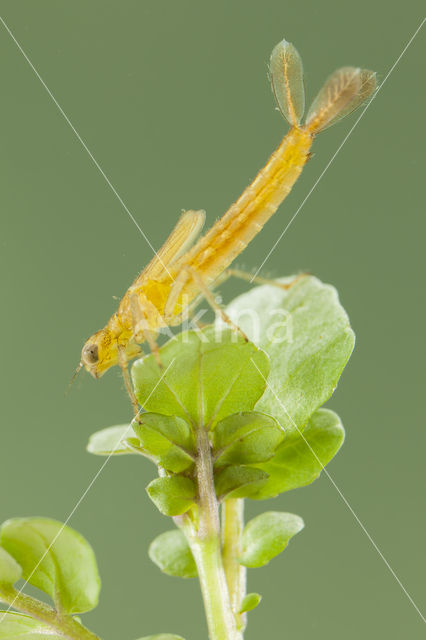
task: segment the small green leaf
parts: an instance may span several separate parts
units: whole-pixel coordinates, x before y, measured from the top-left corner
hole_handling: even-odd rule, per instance
[[[150,545],[148,551],[150,559],[159,567],[161,571],[169,575],[184,578],[192,578],[198,575],[195,561],[184,534],[178,529],[174,529],[163,533],[156,537]]]
[[[190,467],[195,462],[191,454],[194,450],[194,441],[191,429],[186,421],[176,416],[169,416],[153,413],[144,413],[132,422],[133,428],[140,441],[143,448],[156,460],[157,464],[170,471],[178,473]]]
[[[232,464],[241,465],[267,461],[273,456],[276,449],[284,438],[284,431],[275,419],[259,412],[245,412],[232,415],[225,418],[218,423],[212,434],[213,452],[216,457],[216,466],[222,466]]]
[[[57,609],[68,614],[79,613],[91,610],[97,605],[100,588],[100,583],[95,556],[90,545],[79,533],[57,521],[41,518],[17,518],[6,521],[2,526],[0,533],[0,543],[15,559],[22,566],[23,578],[49,595],[54,601]]]
[[[224,417],[238,411],[247,411],[252,409],[264,391],[269,369],[269,363],[266,354],[234,332],[209,326],[201,331],[183,332],[159,349],[163,367],[159,367],[153,355],[147,356],[135,362],[132,368],[132,377],[136,395],[141,405],[148,411],[170,415],[176,415],[196,425],[212,426]]]
[[[173,516],[180,515],[188,511],[195,502],[196,498],[196,490],[194,482],[189,478],[181,476],[172,476],[168,477],[161,477],[154,480],[147,486],[147,491],[151,499],[163,515]]]
[[[133,435],[133,431],[130,424],[113,426],[97,431],[91,435],[87,447],[87,451],[93,454],[107,456],[113,454],[118,455],[137,453],[132,447],[132,439],[128,437]]]
[[[246,595],[243,600],[239,612],[240,614],[245,613],[252,610],[258,606],[262,599],[262,596],[259,594],[254,592]]]
[[[234,498],[238,498],[251,497],[252,493],[257,491],[266,481],[268,477],[267,473],[259,469],[245,466],[228,466],[218,471],[215,475],[215,489],[219,500]]]
[[[4,549],[0,546],[0,591],[2,587],[11,587],[21,578],[22,574],[22,568],[10,554]]]
[[[236,298],[227,308],[227,313],[258,346],[267,352],[271,360],[271,368],[266,391],[256,406],[258,410],[274,416],[284,428],[286,433],[285,443],[298,429],[303,429],[311,416],[332,394],[354,346],[354,336],[346,313],[340,304],[336,290],[313,277],[307,275],[286,291],[270,285],[259,286]],[[284,278],[276,282],[287,282],[292,279]],[[257,319],[255,324],[252,320],[253,316]]]
[[[283,551],[292,537],[303,529],[304,525],[303,521],[299,516],[287,513],[277,512],[270,512],[263,513],[249,521],[244,529],[242,537],[242,554],[238,560],[243,565],[251,568],[264,566],[273,558]]]
[[[179,636],[172,634],[155,634],[157,635],[153,635],[142,637],[144,638],[140,638],[137,640],[183,640],[185,639],[180,636]]]
[[[58,635],[52,631],[51,627],[40,622],[29,616],[20,613],[0,611],[0,640],[64,640],[64,635]]]
[[[273,497],[283,492],[310,484],[317,479],[323,469],[339,450],[343,443],[345,434],[344,429],[337,414],[327,409],[318,409],[311,418],[303,432],[297,436],[284,441],[278,448],[273,458],[258,466],[270,476],[267,482],[255,493],[251,497],[255,499],[263,499]]]

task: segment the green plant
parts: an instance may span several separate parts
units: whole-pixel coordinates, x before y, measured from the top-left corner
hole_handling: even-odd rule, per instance
[[[87,450],[98,455],[141,455],[154,463],[159,473],[146,489],[157,508],[172,519],[175,527],[161,534],[149,545],[149,556],[166,575],[200,579],[210,640],[242,640],[248,613],[260,603],[261,595],[246,592],[246,570],[265,565],[286,548],[289,540],[305,526],[298,515],[268,510],[243,524],[244,499],[263,500],[313,482],[343,444],[344,430],[336,413],[320,407],[331,396],[354,345],[354,335],[334,289],[313,277],[304,277],[288,291],[270,286],[257,287],[233,301],[226,310],[252,340],[248,341],[218,323],[203,329],[183,332],[161,347],[161,368],[152,355],[140,359],[131,367],[134,389],[142,410],[132,423],[107,428],[92,435]],[[40,518],[20,518],[3,523],[0,535],[0,599],[16,611],[0,612],[0,640],[24,638],[31,640],[59,638],[94,640],[99,637],[84,627],[78,615],[96,607],[100,585],[94,554],[88,543],[76,532],[58,522]],[[23,593],[14,586],[21,577],[51,597],[53,608]],[[143,640],[179,640],[179,635],[159,634]]]

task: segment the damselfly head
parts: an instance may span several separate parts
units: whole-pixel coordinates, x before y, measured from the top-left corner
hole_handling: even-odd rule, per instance
[[[84,345],[81,354],[81,362],[85,369],[95,378],[100,378],[107,369],[117,363],[118,359],[118,349],[116,341],[109,330],[105,328],[99,331],[89,338]]]
[[[117,364],[121,364],[126,363],[142,353],[139,345],[132,339],[130,333],[122,343],[120,354],[119,353],[119,341],[111,330],[106,327],[92,335],[86,342],[83,347],[81,354],[81,365],[96,379],[100,378],[109,368]]]

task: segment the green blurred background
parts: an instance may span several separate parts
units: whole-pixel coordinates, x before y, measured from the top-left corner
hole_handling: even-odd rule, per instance
[[[297,45],[305,64],[308,102],[334,67],[351,64],[374,68],[382,80],[421,21],[421,2],[251,1],[57,0],[2,0],[0,13],[155,247],[162,243],[183,208],[205,208],[211,224],[240,193],[281,139],[286,127],[274,107],[265,69],[272,48],[283,36]],[[131,412],[117,370],[97,382],[82,374],[67,398],[64,394],[85,338],[106,322],[134,275],[151,259],[151,251],[12,40],[0,24],[1,97],[2,325],[2,432],[0,456],[1,518],[41,514],[64,521],[104,460],[84,452],[91,431],[128,420]],[[424,95],[419,83],[425,34],[420,32],[266,264],[264,273],[283,275],[306,269],[337,287],[357,335],[357,348],[330,406],[339,412],[347,429],[346,445],[329,467],[332,477],[415,601],[421,606],[425,522],[422,514],[424,365],[420,353],[424,340],[424,181],[421,164]],[[327,477],[321,477],[315,484],[266,503],[249,503],[249,516],[269,508],[293,511],[305,519],[306,529],[270,567],[250,571],[249,587],[265,596],[260,608],[251,614],[247,640],[263,637],[302,639],[421,638],[422,620]],[[69,522],[95,546],[103,582],[101,603],[85,621],[106,640],[124,640],[161,631],[177,632],[189,640],[207,637],[197,582],[164,577],[146,556],[149,541],[171,525],[151,504],[143,489],[155,472],[146,461],[129,457],[111,460]],[[238,265],[252,267],[259,265],[355,121],[355,116],[321,135],[315,144],[315,156],[279,212],[245,252]],[[227,300],[247,287],[236,281],[223,290]]]

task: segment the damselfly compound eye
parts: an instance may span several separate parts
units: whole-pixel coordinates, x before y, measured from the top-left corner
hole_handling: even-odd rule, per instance
[[[84,361],[88,364],[94,364],[98,362],[98,346],[95,344],[88,344],[83,350],[83,354],[82,354]]]

